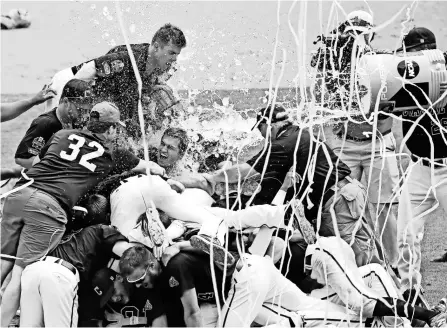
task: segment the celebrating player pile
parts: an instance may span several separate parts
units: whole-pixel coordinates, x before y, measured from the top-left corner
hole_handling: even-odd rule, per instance
[[[16,151],[16,163],[24,168],[13,190],[1,196],[5,199],[1,224],[1,278],[3,294],[1,300],[1,325],[7,327],[20,307],[20,326],[101,327],[143,326],[232,327],[271,326],[276,327],[315,327],[325,325],[341,327],[372,327],[447,326],[447,299],[430,308],[420,292],[420,235],[429,206],[424,195],[432,192],[431,202],[445,203],[447,164],[443,103],[438,91],[444,92],[447,79],[444,56],[436,47],[434,34],[424,28],[415,28],[403,39],[402,63],[394,67],[393,55],[375,52],[371,44],[375,32],[371,14],[356,10],[328,37],[319,37],[324,44],[311,60],[320,79],[314,92],[319,106],[331,111],[354,110],[356,118],[332,124],[326,139],[291,121],[283,104],[269,103],[258,110],[255,127],[265,139],[265,148],[245,163],[233,163],[223,156],[214,159],[219,170],[197,174],[183,172],[181,160],[192,143],[186,131],[165,119],[169,111],[182,112],[182,105],[164,81],[186,42],[182,30],[168,23],[156,32],[151,44],[132,45],[139,72],[143,76],[144,119],[150,130],[164,130],[159,147],[151,150],[149,163],[137,157],[141,147],[132,151],[127,137],[137,137],[138,87],[126,46],[117,46],[106,55],[58,73],[52,80],[58,94],[58,105],[34,120]],[[402,125],[412,160],[400,197],[395,141],[392,129],[391,111],[408,118]],[[379,56],[402,77],[407,88],[390,89],[379,95],[375,65]],[[431,67],[438,63],[436,79],[425,82]],[[367,190],[360,181],[364,172],[372,182]],[[431,149],[425,130],[429,129],[436,149]],[[344,94],[350,89],[361,90],[357,98]],[[425,62],[416,71],[413,59]],[[411,102],[403,92],[415,92]],[[372,202],[375,215],[369,214],[368,203]],[[399,202],[397,219],[391,210]],[[235,195],[228,187],[242,189]],[[412,122],[420,123],[424,128],[414,128]],[[415,137],[426,144],[416,146]],[[431,96],[421,97],[421,89]]]

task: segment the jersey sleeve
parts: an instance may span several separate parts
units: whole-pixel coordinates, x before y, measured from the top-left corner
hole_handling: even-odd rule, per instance
[[[107,78],[114,77],[121,74],[123,72],[132,69],[130,59],[127,53],[121,52],[111,53],[94,59],[96,71],[99,77]]]
[[[128,241],[126,237],[125,237],[114,227],[105,225],[101,225],[101,238],[103,242],[103,246],[106,251],[111,253],[116,242],[121,241]]]
[[[120,174],[124,172],[128,171],[134,168],[139,164],[140,160],[137,156],[128,150],[121,148],[117,148],[112,151],[113,166],[111,174]]]
[[[269,155],[268,149],[262,151],[257,155],[248,161],[247,162],[257,173],[262,173],[265,165],[267,164],[266,173],[273,172],[281,172],[285,170],[288,171],[293,163],[291,160],[291,155],[280,140],[272,142],[271,151]]]
[[[193,258],[183,253],[179,253],[170,260],[165,270],[165,276],[168,281],[168,285],[169,291],[178,297],[182,297],[183,293],[194,288],[195,288],[194,277],[193,278],[194,263]]]
[[[21,141],[17,149],[15,154],[15,158],[26,159],[39,155],[42,149],[50,138],[52,134],[51,121],[47,118],[37,117],[32,123],[25,135]]]
[[[40,159],[42,159],[44,157],[48,150],[51,145],[51,144],[56,143],[59,138],[59,136],[57,133],[50,137],[50,138],[46,144],[43,147],[40,151],[39,155],[38,153]]]

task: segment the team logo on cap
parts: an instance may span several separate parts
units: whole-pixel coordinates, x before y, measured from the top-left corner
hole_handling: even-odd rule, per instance
[[[171,287],[175,287],[179,285],[179,283],[175,278],[171,276],[171,278],[169,280],[169,286]]]
[[[407,79],[412,79],[418,76],[420,69],[419,65],[414,61],[410,60],[403,60],[398,64],[397,68],[399,75]]]
[[[107,76],[108,75],[111,73],[111,69],[108,63],[106,62],[103,63],[104,72]]]
[[[112,71],[117,73],[122,71],[124,67],[124,63],[120,60],[115,60],[111,62],[111,65]]]

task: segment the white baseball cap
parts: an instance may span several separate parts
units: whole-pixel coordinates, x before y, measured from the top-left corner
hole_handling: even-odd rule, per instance
[[[362,10],[351,11],[347,16],[347,20],[353,20],[357,18],[357,19],[362,20],[371,25],[373,25],[373,19],[372,15]]]

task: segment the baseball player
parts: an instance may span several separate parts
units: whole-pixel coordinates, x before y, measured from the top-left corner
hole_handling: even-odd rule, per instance
[[[259,113],[256,125],[264,136],[270,139],[268,146],[257,155],[246,163],[235,165],[230,168],[217,171],[209,175],[204,175],[210,182],[214,189],[215,184],[219,182],[235,182],[239,179],[243,180],[253,174],[276,173],[276,177],[279,181],[283,181],[290,167],[295,166],[295,170],[302,178],[298,184],[287,192],[286,201],[297,197],[305,204],[306,218],[311,221],[316,221],[316,227],[320,235],[329,236],[336,234],[332,220],[336,222],[339,234],[344,239],[353,247],[358,264],[362,265],[372,261],[378,261],[372,233],[365,218],[366,192],[360,182],[349,177],[350,170],[324,143],[319,141],[315,142],[309,132],[294,125],[286,125],[278,119],[278,115],[284,114],[285,109],[279,106],[269,106]],[[261,183],[262,188],[259,194],[263,203],[272,199],[281,185],[265,186]],[[272,117],[272,127],[268,136],[268,121]],[[331,213],[333,207],[334,217]],[[316,218],[321,217],[321,222]]]
[[[147,248],[140,246],[136,246],[126,250],[120,260],[120,274],[129,281],[145,288],[153,288],[154,281],[158,276],[163,278],[169,295],[180,299],[183,307],[184,321],[187,327],[215,327],[219,319],[219,326],[236,327],[249,327],[253,321],[261,325],[278,323],[285,327],[292,326],[299,326],[305,322],[308,326],[319,326],[326,320],[334,324],[346,325],[350,321],[354,327],[359,324],[357,316],[342,307],[327,301],[323,301],[307,296],[281,274],[274,266],[270,258],[247,254],[243,255],[234,272],[228,277],[224,277],[217,267],[211,268],[209,259],[198,254],[182,251],[171,258],[164,270]],[[221,304],[226,300],[219,318],[215,303]],[[217,276],[214,284],[212,278],[213,270]],[[276,311],[282,311],[279,316]]]
[[[446,324],[447,311],[430,310],[417,306],[413,307],[400,299],[392,280],[383,267],[377,264],[370,264],[357,268],[353,251],[345,241],[336,237],[319,237],[314,244],[307,245],[305,267],[312,278],[326,287],[312,291],[311,296],[322,299],[326,299],[337,304],[344,306],[353,311],[362,318],[371,318],[378,317],[384,326],[398,325],[409,328],[410,324],[407,319],[401,319],[397,317],[422,320],[432,327],[440,327]]]
[[[86,130],[62,130],[53,135],[40,152],[33,167],[29,169],[23,179],[18,181],[15,188],[5,200],[1,225],[1,269],[2,284],[8,274],[12,269],[12,278],[3,295],[6,301],[1,304],[2,326],[7,326],[18,307],[20,292],[20,280],[23,270],[27,265],[40,259],[57,246],[65,230],[67,215],[79,198],[108,174],[112,169],[121,172],[132,169],[144,172],[147,164],[134,156],[117,153],[112,156],[111,143],[116,138],[118,126],[122,125],[117,107],[110,103],[105,102],[95,105],[92,109]],[[130,158],[125,162],[120,160],[125,157]]]
[[[95,92],[97,96],[116,103],[122,112],[123,119],[126,123],[128,119],[133,123],[126,128],[134,133],[139,133],[139,128],[137,120],[137,106],[138,94],[137,81],[131,64],[130,57],[125,46],[117,46],[106,54],[76,67],[62,71],[54,80],[60,80],[59,85],[63,83],[76,71],[75,78],[90,81],[95,79]],[[154,35],[151,44],[146,43],[133,45],[133,52],[143,83],[143,91],[150,96],[150,89],[155,85],[160,84],[171,76],[167,73],[176,61],[179,54],[186,45],[186,40],[182,30],[170,24],[164,24]]]
[[[405,143],[411,153],[411,162],[408,168],[402,191],[398,215],[398,244],[401,255],[399,259],[398,266],[404,297],[412,299],[418,294],[421,286],[421,246],[425,221],[429,213],[435,210],[439,205],[447,211],[447,158],[446,127],[447,115],[445,108],[437,109],[430,108],[426,110],[421,109],[409,110],[402,113],[402,126],[404,137],[403,143]],[[428,29],[421,27],[415,27],[404,37],[403,46],[399,51],[414,52],[427,49],[436,49],[436,39],[434,34]]]
[[[165,297],[161,294],[159,289],[145,289],[136,287],[114,271],[108,268],[103,268],[96,272],[93,277],[91,283],[95,297],[83,300],[89,304],[100,304],[100,309],[96,306],[99,310],[90,319],[80,321],[78,326],[83,327],[99,326],[104,327],[167,327],[167,320],[165,312]]]
[[[91,95],[90,85],[84,81],[72,79],[63,88],[60,100],[59,105],[48,112],[42,114],[33,120],[25,135],[19,144],[15,154],[15,160],[17,164],[28,169],[32,167],[33,161],[40,151],[52,136],[61,129],[77,129],[84,126],[89,113],[94,104]]]
[[[398,252],[396,236],[397,232],[397,221],[396,217],[398,200],[393,189],[398,186],[399,174],[395,151],[396,147],[396,141],[392,132],[393,119],[389,116],[379,115],[377,123],[377,135],[373,136],[373,126],[368,122],[359,123],[362,117],[356,117],[355,123],[350,121],[345,124],[336,124],[327,138],[327,143],[335,153],[351,170],[351,177],[360,181],[364,173],[368,186],[368,198],[372,206],[376,224],[376,230],[380,236],[380,241],[391,267],[397,267]],[[373,27],[373,20],[370,14],[362,10],[349,13],[345,25],[347,29],[353,29],[354,33],[364,33]],[[371,153],[374,147],[374,154]]]
[[[78,327],[78,304],[81,317],[100,307],[99,300],[94,297],[91,287],[91,280],[98,269],[106,266],[109,259],[114,256],[121,256],[125,249],[131,246],[124,237],[113,226],[99,225],[93,225],[71,234],[52,251],[41,259],[27,266],[23,272],[22,279],[22,291],[20,301],[21,314],[20,323],[22,327]],[[93,298],[97,303],[88,302]]]

